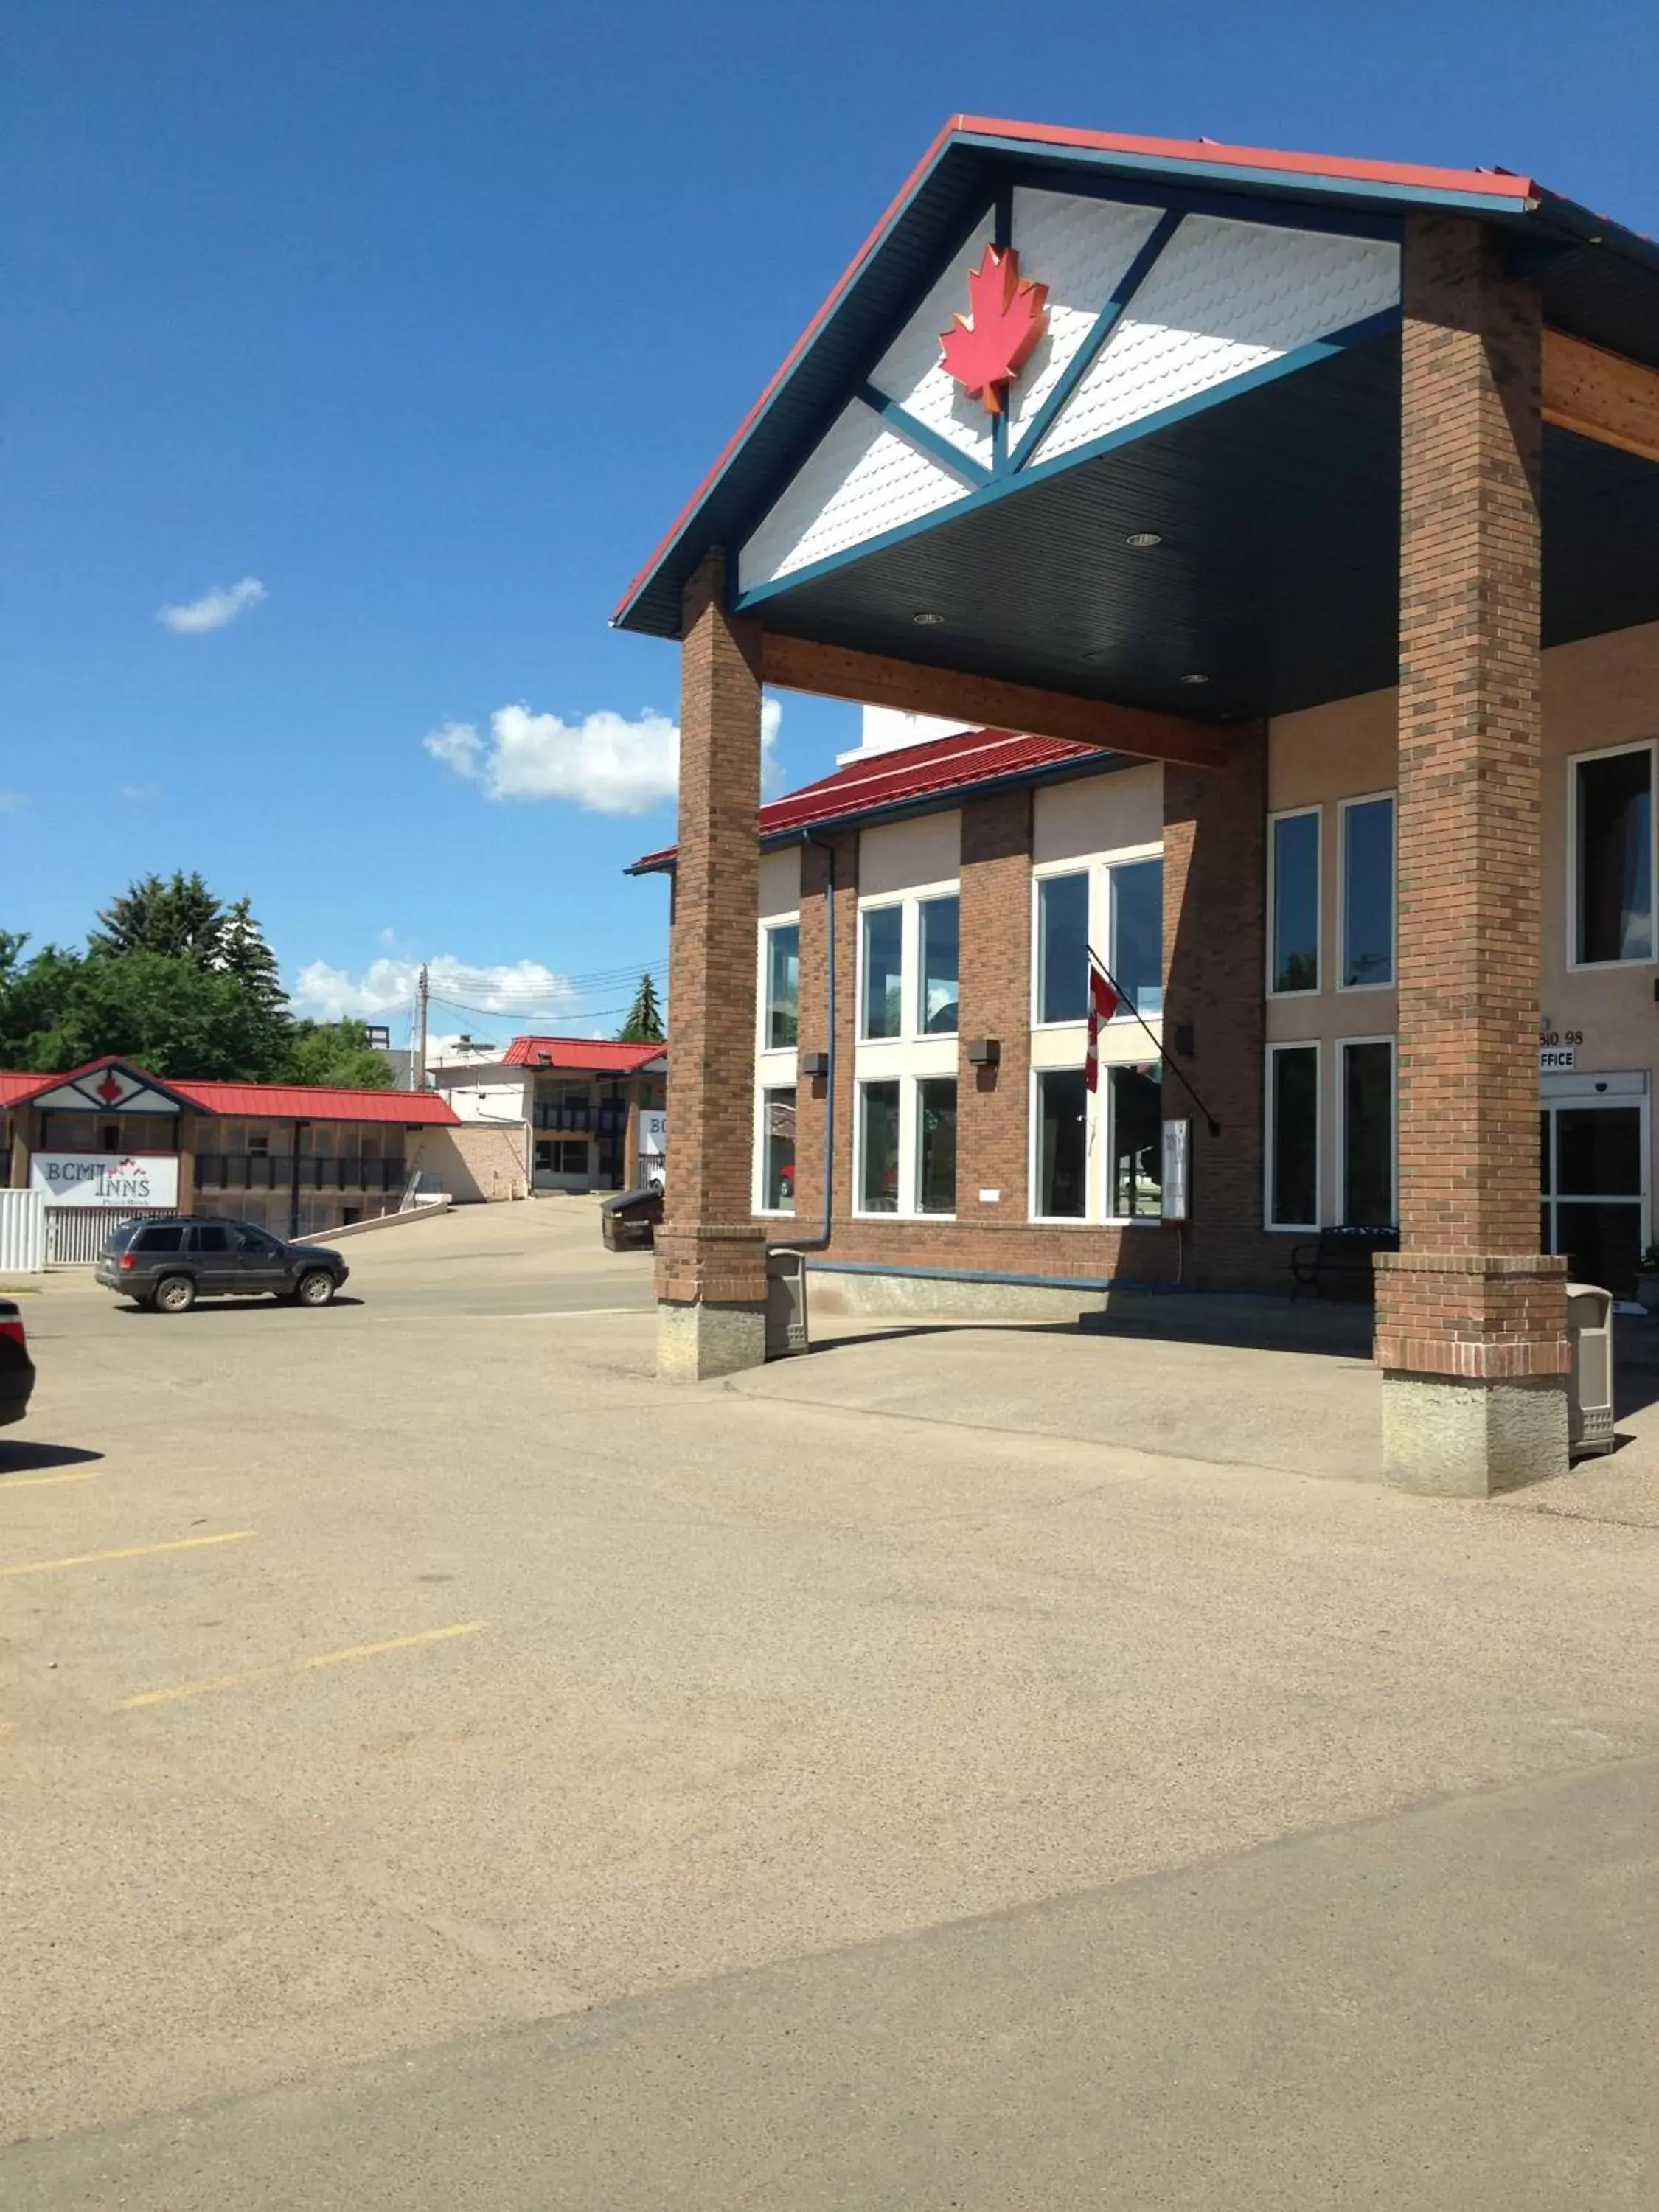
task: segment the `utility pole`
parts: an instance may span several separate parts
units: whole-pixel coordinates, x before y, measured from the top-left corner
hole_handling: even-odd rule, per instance
[[[423,963],[420,967],[417,981],[416,1040],[416,1062],[412,1088],[424,1091],[428,1083],[427,1069],[429,981],[428,965]]]

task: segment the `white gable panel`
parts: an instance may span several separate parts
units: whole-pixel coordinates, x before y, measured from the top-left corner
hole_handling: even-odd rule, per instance
[[[1019,252],[1022,275],[1049,285],[1049,329],[1013,386],[1010,410],[1010,443],[1015,451],[1130,265],[1162,218],[1163,210],[1020,187],[1012,195],[1012,241]]]
[[[1399,249],[1395,244],[1188,216],[1154,266],[1122,319],[1042,443],[1036,459],[1047,461],[1191,398],[1399,302]]]
[[[39,1110],[76,1110],[108,1114],[131,1113],[172,1115],[179,1112],[177,1103],[122,1074],[111,1071],[100,1071],[75,1083],[62,1085],[29,1102]],[[108,1084],[112,1095],[106,1098],[99,1094],[98,1085]]]
[[[967,496],[967,486],[946,468],[886,428],[881,416],[859,401],[850,403],[741,550],[738,562],[739,589],[746,591],[842,552],[884,532],[921,519]]]
[[[870,381],[884,397],[893,400],[970,459],[988,469],[992,458],[990,416],[941,366],[941,334],[950,327],[954,314],[969,313],[968,279],[993,236],[993,216],[988,210],[965,245],[872,372]]]

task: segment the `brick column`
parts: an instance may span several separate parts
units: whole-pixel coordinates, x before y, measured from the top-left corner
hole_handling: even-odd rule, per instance
[[[195,1163],[198,1146],[196,1115],[181,1110],[178,1117],[177,1143],[179,1154],[178,1174],[178,1212],[183,1217],[193,1213],[195,1199]]]
[[[829,901],[826,894],[830,854],[822,846],[804,845],[801,852],[799,990],[798,1043],[800,1054],[831,1052],[835,1077],[832,1221],[844,1222],[850,1210],[857,942],[858,836],[850,833],[825,842],[833,847],[836,923],[836,1036],[832,1043],[829,1028]],[[830,1079],[823,1076],[800,1077],[797,1087],[795,1234],[804,1237],[823,1234],[825,1148],[830,1139]]]
[[[1029,1218],[1028,1164],[1031,969],[1030,950],[1032,799],[1029,790],[965,804],[962,814],[960,868],[960,1033],[963,1056],[959,1067],[957,1216],[970,1224],[998,1220],[1023,1224]],[[1000,1058],[994,1067],[971,1067],[964,1058],[968,1040],[984,1036],[999,1040]],[[983,1189],[997,1190],[998,1199],[981,1203]]]
[[[1540,988],[1540,306],[1534,290],[1504,276],[1497,234],[1462,216],[1408,216],[1404,253],[1399,800],[1399,1139],[1402,1251],[1377,1260],[1376,1358],[1383,1370],[1383,1456],[1391,1480],[1415,1490],[1478,1497],[1566,1467],[1565,1261],[1538,1255],[1537,1023]]]
[[[684,601],[678,844],[671,957],[672,1039],[668,1076],[669,1147],[664,1223],[657,1232],[658,1366],[662,1376],[690,1380],[760,1364],[764,1353],[765,1230],[752,1219],[750,1184],[755,1059],[760,744],[759,625],[726,612],[723,556],[711,552],[687,586]]]
[[[1232,756],[1226,768],[1204,770],[1168,766],[1164,775],[1164,1047],[1175,1066],[1186,1073],[1221,1127],[1216,1138],[1182,1083],[1167,1072],[1162,1086],[1164,1118],[1191,1121],[1190,1221],[1185,1234],[1184,1280],[1198,1290],[1282,1290],[1288,1282],[1284,1242],[1263,1232],[1263,1171],[1267,739],[1264,730],[1251,726],[1231,733]]]

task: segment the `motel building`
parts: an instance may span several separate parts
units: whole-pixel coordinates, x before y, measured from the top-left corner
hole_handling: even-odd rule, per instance
[[[526,1034],[514,1037],[502,1054],[484,1047],[434,1064],[430,1079],[464,1122],[521,1129],[528,1147],[531,1182],[537,1192],[617,1191],[647,1182],[665,1173],[666,1045]]]
[[[761,1359],[768,1243],[794,1242],[871,1285],[1127,1285],[1284,1293],[1291,1247],[1345,1223],[1399,1231],[1374,1263],[1384,1462],[1402,1486],[1479,1495],[1565,1467],[1568,1274],[1626,1293],[1653,1228],[1653,1079],[1659,1056],[1655,780],[1659,726],[1659,249],[1528,179],[955,118],[931,147],[618,609],[621,626],[681,644],[681,793],[674,876],[667,1214],[656,1246],[661,1371],[687,1376]],[[759,809],[761,687],[817,692],[935,723],[885,731],[818,787]],[[1099,1086],[1085,1080],[1091,949],[1124,997],[1101,1037]]]
[[[138,1215],[213,1214],[253,1223],[283,1238],[316,1236],[399,1209],[415,1176],[459,1199],[510,1194],[492,1182],[491,1138],[469,1143],[447,1102],[434,1093],[167,1079],[108,1056],[64,1074],[0,1073],[0,1181],[44,1193],[47,1260],[59,1264],[91,1261],[116,1223]]]

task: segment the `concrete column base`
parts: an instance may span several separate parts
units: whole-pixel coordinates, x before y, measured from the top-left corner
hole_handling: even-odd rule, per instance
[[[660,1301],[658,1305],[657,1373],[661,1380],[698,1381],[761,1365],[765,1358],[766,1321],[763,1307]]]
[[[1387,1480],[1395,1487],[1425,1495],[1485,1498],[1568,1470],[1567,1377],[1557,1375],[1483,1381],[1403,1372],[1385,1372],[1382,1378],[1383,1462]]]

